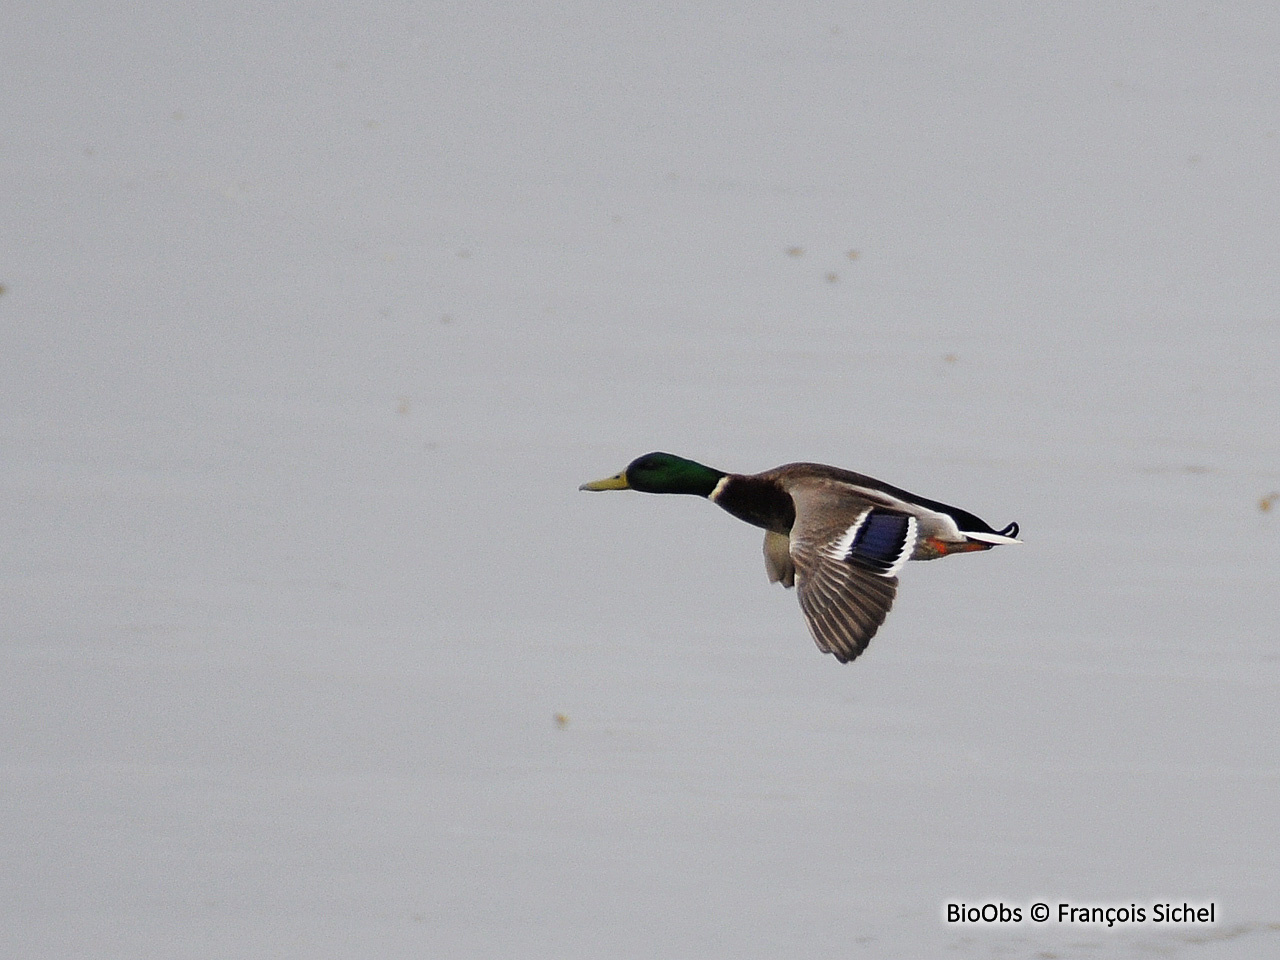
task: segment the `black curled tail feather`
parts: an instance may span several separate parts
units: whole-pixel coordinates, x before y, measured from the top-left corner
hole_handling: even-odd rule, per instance
[[[1013,538],[1017,538],[1019,531],[1019,525],[1015,522],[1013,522],[1001,530],[997,531],[999,535]]]

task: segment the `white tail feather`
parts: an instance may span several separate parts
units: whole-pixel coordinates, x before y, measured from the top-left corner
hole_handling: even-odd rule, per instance
[[[968,539],[995,545],[1014,544],[1019,544],[1023,542],[1017,538],[995,533],[982,533],[966,531],[961,531],[963,535]]]

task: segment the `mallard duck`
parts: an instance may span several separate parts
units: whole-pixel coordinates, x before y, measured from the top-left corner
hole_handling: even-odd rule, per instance
[[[861,654],[888,614],[896,593],[899,572],[908,560],[929,560],[953,554],[987,550],[997,545],[1019,543],[1016,522],[998,531],[971,513],[915,495],[867,476],[822,464],[792,463],[755,475],[730,474],[668,453],[654,452],[638,458],[614,476],[581,485],[581,491],[630,490],[651,493],[704,496],[737,518],[765,530],[764,555],[768,579],[789,588],[798,585],[798,600],[816,645],[844,664]]]

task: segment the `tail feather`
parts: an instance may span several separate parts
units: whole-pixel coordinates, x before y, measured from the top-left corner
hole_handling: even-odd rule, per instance
[[[988,544],[997,545],[1023,542],[1016,538],[1019,531],[1019,525],[1015,522],[1010,524],[1000,531],[994,533],[962,531],[963,535],[970,540]]]

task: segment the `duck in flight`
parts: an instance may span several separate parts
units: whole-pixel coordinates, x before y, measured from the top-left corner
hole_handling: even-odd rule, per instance
[[[792,463],[754,475],[731,474],[667,453],[655,452],[639,457],[614,476],[581,485],[580,490],[636,490],[641,492],[703,496],[740,519],[765,530],[764,557],[769,580],[796,588],[800,606],[818,647],[844,664],[860,655],[885,619],[895,598],[899,572],[908,560],[929,560],[953,554],[987,550],[998,545],[1019,543],[1017,522],[997,531],[969,512],[915,495],[867,476],[822,464]]]

